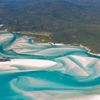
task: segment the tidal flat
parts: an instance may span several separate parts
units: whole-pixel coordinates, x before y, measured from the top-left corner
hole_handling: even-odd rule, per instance
[[[16,33],[5,32],[1,32],[0,35],[0,59],[2,59],[2,61],[0,61],[0,99],[3,100],[3,99],[8,100],[20,99],[25,100],[39,100],[41,97],[41,100],[91,100],[96,99],[94,100],[99,100],[100,94],[100,66],[100,55],[91,53],[87,48],[81,45],[82,46],[67,44],[68,45],[57,43],[38,43],[34,41],[33,42],[33,37],[24,35],[14,34]]]

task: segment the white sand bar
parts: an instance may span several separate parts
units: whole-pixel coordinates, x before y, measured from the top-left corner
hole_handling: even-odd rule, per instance
[[[57,64],[56,62],[48,60],[44,60],[34,59],[11,59],[11,61],[1,62],[0,61],[0,65],[2,68],[7,69],[4,67],[8,66],[9,66],[9,69],[9,70],[13,68],[11,67],[10,66],[19,66],[19,67],[23,66],[23,69],[30,69],[30,68],[33,69],[31,68],[35,69],[34,68],[38,69],[51,67]],[[6,68],[8,69],[8,67]],[[24,67],[25,67],[26,68],[24,68]],[[3,66],[3,67],[2,67],[2,66]]]

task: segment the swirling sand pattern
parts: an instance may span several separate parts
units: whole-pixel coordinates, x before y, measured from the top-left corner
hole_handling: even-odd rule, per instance
[[[5,32],[0,32],[0,56],[1,60],[3,57],[10,59],[7,61],[0,61],[0,100],[93,100],[92,96],[96,96],[95,100],[100,100],[100,97],[98,97],[100,93],[100,56],[94,55],[89,53],[86,49],[79,46],[63,45],[53,44],[47,43],[41,44],[43,43],[36,43],[34,42],[32,37],[21,35]]]

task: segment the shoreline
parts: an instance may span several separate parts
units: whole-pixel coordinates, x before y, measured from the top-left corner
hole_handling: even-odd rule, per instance
[[[93,52],[93,50],[86,46],[82,44],[76,43],[71,43],[69,44],[60,42],[56,42],[50,41],[52,42],[47,42],[41,43],[43,42],[39,43],[41,42],[35,42],[38,43],[43,44],[47,43],[53,45],[57,45],[62,46],[60,45],[65,45],[68,46],[66,45],[71,46],[78,46],[87,50],[87,52],[93,55],[100,56],[100,53]],[[22,32],[11,32],[9,33],[15,34],[19,34],[23,35],[32,36],[33,37],[37,35],[35,34],[25,34],[27,33],[23,34],[25,32],[20,31]],[[1,31],[0,32],[8,32],[6,29]],[[37,36],[46,36],[44,34],[42,35],[38,34]],[[31,33],[32,33],[32,32],[31,31]],[[50,34],[49,33],[49,35],[50,35]]]
[[[100,56],[100,53],[96,53],[92,52],[92,50],[88,47],[81,44],[72,44],[74,43],[70,44],[62,43],[58,43],[50,42],[51,44],[56,45],[63,45],[68,46],[66,45],[71,46],[78,46],[87,50],[88,53],[95,55]]]

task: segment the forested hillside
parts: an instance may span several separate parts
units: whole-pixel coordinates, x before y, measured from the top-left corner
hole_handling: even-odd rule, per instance
[[[49,31],[52,35],[52,37],[53,41],[57,42],[72,43],[81,43],[91,48],[96,50],[96,52],[99,52],[100,50],[100,44],[99,46],[100,40],[99,41],[100,33],[100,13],[99,8],[100,2],[97,0],[92,0],[90,3],[90,0],[83,0],[85,1],[79,0],[0,0],[0,24],[4,24],[4,28],[8,29],[10,31],[19,31],[42,32],[40,33],[46,32],[48,33]]]

